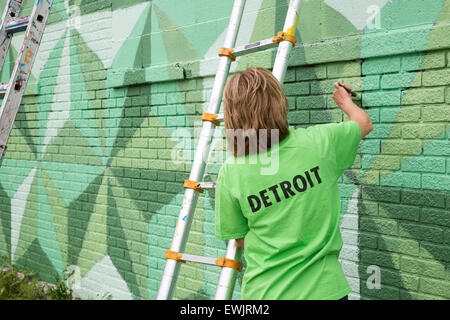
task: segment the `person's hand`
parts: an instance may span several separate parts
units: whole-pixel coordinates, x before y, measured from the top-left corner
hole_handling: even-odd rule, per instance
[[[335,82],[334,85],[336,89],[333,94],[332,97],[333,99],[337,104],[341,108],[350,102],[351,104],[352,102],[352,96],[350,92],[353,90],[346,85],[339,82]]]
[[[351,89],[346,85],[339,82],[335,82],[334,85],[336,89],[333,94],[333,99],[347,116],[351,120],[357,122],[361,130],[361,140],[369,133],[373,130],[373,125],[369,116],[365,111],[352,102],[352,98]]]

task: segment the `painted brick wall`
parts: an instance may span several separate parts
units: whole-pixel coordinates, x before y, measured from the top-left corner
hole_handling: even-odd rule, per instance
[[[9,142],[7,155],[0,173],[0,255],[37,271],[41,279],[53,282],[52,274],[62,275],[74,269],[75,292],[83,297],[125,299],[155,299],[165,262],[164,253],[170,245],[183,196],[182,182],[188,177],[198,136],[201,115],[206,109],[217,66],[217,54],[231,10],[232,1],[173,0],[169,1],[72,1],[56,0],[23,102]],[[371,116],[375,130],[362,142],[354,165],[340,179],[341,207],[341,227],[344,243],[340,258],[347,278],[353,290],[350,299],[449,299],[450,295],[449,147],[450,89],[450,1],[364,0],[360,7],[352,6],[350,1],[310,0],[303,3],[297,32],[301,43],[293,50],[284,86],[290,105],[288,119],[291,126],[298,127],[346,120],[331,98],[334,80],[343,81],[363,96],[359,103]],[[282,28],[288,1],[248,0],[237,45],[271,37]],[[193,254],[216,257],[224,254],[226,242],[214,238],[214,192],[207,191],[199,199],[186,251]],[[176,299],[212,299],[218,276],[218,268],[187,263],[182,266],[175,294]],[[218,129],[205,180],[214,181],[225,155],[224,133]],[[232,67],[233,72],[255,65],[271,68],[276,51],[269,51],[240,58]],[[1,75],[2,82],[7,81],[23,36],[16,36]],[[33,1],[25,1],[24,15],[31,11]],[[374,278],[379,270],[381,288],[374,287]],[[239,299],[240,277],[233,297]]]

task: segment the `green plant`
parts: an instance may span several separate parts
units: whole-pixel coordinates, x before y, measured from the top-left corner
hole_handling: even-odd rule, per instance
[[[63,279],[56,274],[54,277],[56,281],[56,285],[51,285],[40,282],[36,276],[36,272],[30,271],[25,266],[21,268],[13,265],[7,257],[3,256],[2,259],[3,261],[0,265],[0,300],[68,300],[79,299],[74,297],[73,291],[66,286],[66,280],[73,274],[62,273],[64,274]]]
[[[72,272],[67,272],[67,267],[63,272],[63,278],[56,274],[53,275],[55,279],[56,283],[55,287],[54,287],[47,292],[48,296],[53,300],[71,300],[78,299],[76,300],[80,299],[73,296],[73,290],[66,285],[66,283],[70,277],[74,274],[75,270],[70,271]]]
[[[34,300],[45,299],[45,291],[38,285],[38,281],[34,277],[35,273],[28,271],[27,269],[21,270],[12,264],[7,257],[2,257],[3,262],[0,271],[0,300]]]

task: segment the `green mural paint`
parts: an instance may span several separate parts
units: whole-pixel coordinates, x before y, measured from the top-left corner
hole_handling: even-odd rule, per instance
[[[40,174],[37,178],[39,191],[38,199],[39,203],[38,208],[38,237],[41,248],[45,253],[52,265],[54,270],[55,269],[60,277],[65,267],[61,253],[61,249],[59,245],[55,231],[55,228],[53,219],[57,217],[57,214],[52,214],[48,201],[48,197],[44,188],[43,177],[42,170],[40,170]]]

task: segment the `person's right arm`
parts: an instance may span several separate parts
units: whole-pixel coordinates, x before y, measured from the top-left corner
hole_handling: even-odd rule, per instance
[[[373,125],[371,119],[365,111],[354,104],[351,98],[351,94],[347,92],[347,90],[351,91],[351,90],[347,85],[343,84],[348,90],[342,87],[339,82],[333,83],[336,89],[333,94],[333,99],[342,110],[346,113],[350,120],[357,122],[361,130],[361,139],[364,139],[365,136],[373,130]]]

